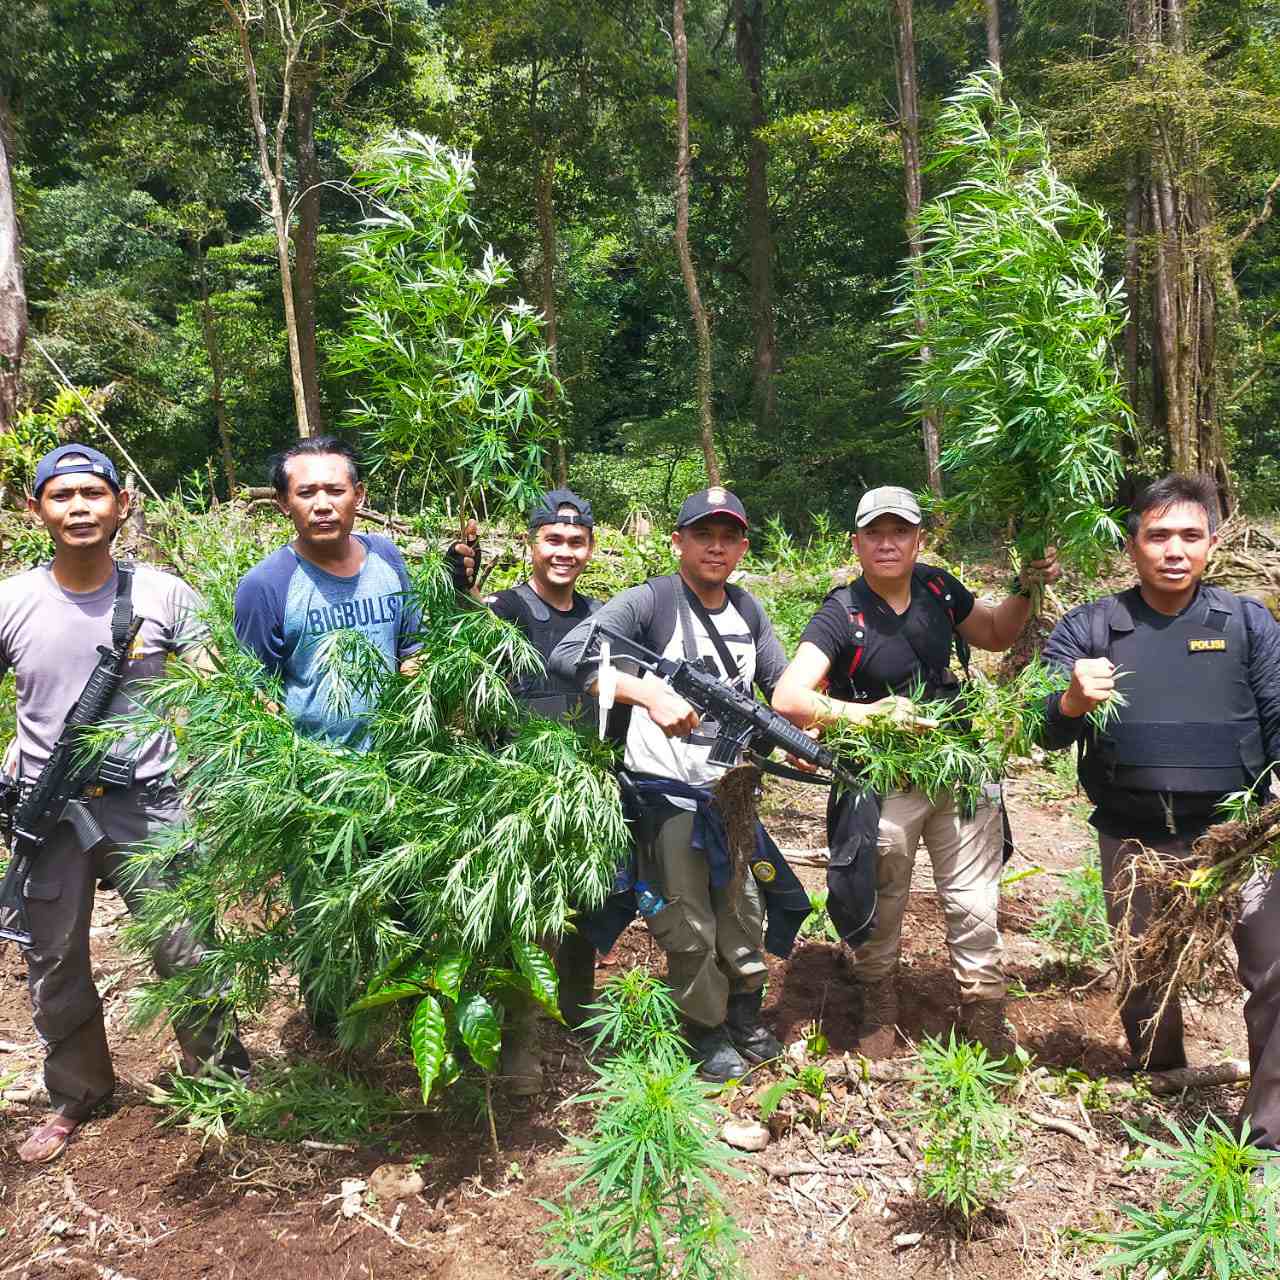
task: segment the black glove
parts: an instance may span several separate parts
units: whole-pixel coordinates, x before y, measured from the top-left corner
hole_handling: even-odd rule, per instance
[[[473,587],[478,576],[482,555],[478,538],[473,541],[469,541],[464,545],[473,550],[474,558],[469,561],[458,549],[458,543],[449,544],[444,553],[444,563],[450,574],[453,585],[458,592],[467,593]]]

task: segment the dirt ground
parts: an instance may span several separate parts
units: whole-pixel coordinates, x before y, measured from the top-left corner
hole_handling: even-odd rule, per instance
[[[370,1145],[334,1150],[258,1140],[205,1143],[194,1133],[163,1126],[146,1090],[176,1059],[167,1034],[137,1034],[126,1025],[129,994],[142,969],[116,942],[123,904],[104,891],[95,914],[92,945],[120,1079],[115,1101],[83,1128],[61,1161],[42,1167],[21,1166],[12,1151],[40,1111],[38,1057],[27,1004],[23,961],[12,947],[0,955],[0,1074],[10,1100],[0,1110],[0,1277],[169,1280],[186,1277],[326,1279],[398,1275],[453,1280],[507,1280],[536,1276],[545,1213],[536,1200],[554,1198],[569,1178],[560,1163],[565,1133],[587,1125],[587,1109],[565,1102],[591,1079],[577,1040],[553,1027],[546,1034],[549,1091],[531,1105],[500,1109],[501,1160],[492,1163],[480,1119],[457,1108],[408,1118]],[[805,1280],[836,1276],[1083,1277],[1091,1248],[1072,1233],[1107,1228],[1110,1204],[1149,1196],[1150,1176],[1128,1169],[1125,1122],[1147,1121],[1164,1111],[1194,1121],[1210,1110],[1233,1116],[1241,1086],[1195,1091],[1169,1101],[1136,1094],[1122,1074],[1125,1056],[1105,977],[1076,990],[1057,979],[1028,930],[1042,902],[1057,889],[1052,871],[1077,865],[1091,842],[1082,801],[1044,767],[1024,769],[1008,788],[1018,851],[1009,872],[1044,867],[1008,891],[1001,915],[1010,968],[1020,993],[1009,1014],[1038,1069],[1023,1076],[1022,1114],[1066,1121],[1066,1131],[1028,1122],[1023,1162],[1004,1211],[980,1221],[968,1239],[915,1194],[918,1169],[909,1126],[894,1118],[908,1097],[906,1083],[863,1085],[842,1078],[858,1015],[851,984],[837,948],[822,941],[804,941],[789,961],[773,963],[766,1010],[784,1041],[800,1040],[816,1020],[829,1041],[830,1107],[826,1129],[855,1135],[835,1149],[808,1125],[802,1107],[780,1107],[769,1148],[737,1159],[743,1176],[728,1185],[738,1221],[750,1237],[746,1263],[753,1280]],[[926,857],[921,856],[908,915],[903,969],[903,1030],[911,1040],[947,1031],[957,1002]],[[768,797],[769,823],[783,848],[813,860],[823,845],[816,789],[794,787]],[[340,1183],[411,1156],[426,1182],[423,1192],[392,1204],[368,1200],[356,1217],[341,1214]],[[1244,1056],[1239,1003],[1189,1012],[1188,1050],[1193,1064]],[[251,1050],[260,1059],[315,1054],[289,1006],[244,1031]],[[724,1101],[730,1111],[751,1118],[768,1073],[757,1072]],[[646,934],[633,928],[621,943],[619,963],[657,963]],[[410,1095],[403,1065],[373,1062],[363,1069]],[[1084,1076],[1114,1077],[1101,1106],[1084,1106]],[[805,882],[821,887],[821,866],[803,865]]]

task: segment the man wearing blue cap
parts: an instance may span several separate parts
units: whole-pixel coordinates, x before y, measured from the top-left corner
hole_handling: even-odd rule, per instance
[[[131,506],[112,461],[101,453],[82,444],[67,444],[39,460],[28,504],[51,536],[55,550],[53,561],[0,582],[0,673],[13,669],[17,680],[17,738],[6,760],[10,774],[26,784],[37,779],[99,659],[98,648],[113,643],[113,622],[143,619],[108,717],[130,714],[139,682],[160,676],[170,654],[194,658],[206,640],[198,596],[180,579],[147,565],[117,565],[110,548]],[[97,881],[114,883],[132,912],[155,885],[153,873],[129,867],[131,848],[184,818],[180,795],[170,776],[174,747],[168,732],[121,744],[109,776],[87,790],[83,801],[107,837],[89,849],[66,822],[42,848],[23,887],[32,943],[24,948],[35,1028],[45,1050],[44,1076],[52,1111],[17,1149],[23,1162],[43,1162],[57,1158],[78,1126],[113,1091],[114,1079],[100,1000],[90,969],[89,927]],[[174,1021],[186,1071],[213,1062],[225,1069],[248,1070],[248,1060],[228,1016],[216,1009],[206,1018]],[[190,928],[182,927],[158,942],[152,952],[157,972],[166,977],[199,960],[202,945]]]
[[[559,720],[582,712],[583,698],[575,682],[549,671],[550,655],[562,638],[601,607],[601,601],[578,593],[575,586],[594,553],[594,521],[591,503],[565,487],[542,494],[531,511],[528,524],[530,575],[527,582],[480,598],[497,615],[520,629],[541,657],[545,669],[518,679],[514,694],[537,715]],[[561,1011],[569,1025],[580,1025],[593,996],[595,949],[584,932],[577,929],[557,941],[556,949]],[[537,1009],[532,1003],[516,1012],[503,1042],[503,1074],[510,1092],[521,1096],[541,1091],[542,1069],[536,1030]],[[455,544],[446,555],[457,587],[462,592],[473,590],[479,565],[477,529],[473,520],[466,531],[466,540]]]

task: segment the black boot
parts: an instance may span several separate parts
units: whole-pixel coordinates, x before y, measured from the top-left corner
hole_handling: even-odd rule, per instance
[[[556,957],[559,991],[559,1009],[569,1028],[578,1028],[591,1013],[586,1007],[593,1001],[596,952],[590,941],[579,932],[566,932],[559,942]]]
[[[699,1064],[699,1075],[706,1080],[720,1084],[743,1075],[748,1071],[748,1064],[734,1047],[724,1024],[714,1028],[709,1028],[687,1024],[686,1035],[693,1059]]]
[[[784,1051],[783,1045],[762,1022],[760,1014],[763,996],[762,989],[753,992],[736,994],[729,997],[726,1027],[734,1046],[749,1063],[756,1064],[781,1056]]]

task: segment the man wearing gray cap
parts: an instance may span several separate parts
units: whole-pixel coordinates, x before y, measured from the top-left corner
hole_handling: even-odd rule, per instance
[[[1056,581],[1059,571],[1054,550],[1025,568],[1012,594],[996,606],[983,604],[951,573],[918,562],[922,532],[922,512],[912,492],[898,486],[884,486],[867,491],[857,507],[853,545],[863,571],[857,582],[832,592],[806,628],[794,658],[776,687],[773,707],[801,726],[882,716],[914,724],[915,708],[908,693],[923,684],[926,700],[943,699],[959,685],[950,668],[953,647],[965,663],[969,646],[998,652],[1010,648],[1031,616],[1030,585]],[[868,936],[854,951],[854,968],[865,995],[859,1049],[868,1057],[886,1057],[893,1048],[898,1014],[896,978],[903,922],[917,847],[922,838],[929,852],[944,914],[953,972],[960,989],[962,1030],[1002,1057],[1014,1047],[1004,1015],[1005,984],[997,919],[1003,840],[1000,790],[996,784],[972,813],[964,810],[950,793],[896,792],[883,797],[877,842],[876,921]]]

